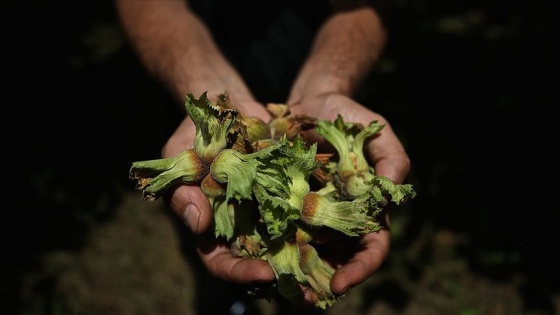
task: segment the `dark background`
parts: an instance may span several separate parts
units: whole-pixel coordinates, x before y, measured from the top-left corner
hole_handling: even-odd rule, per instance
[[[560,288],[557,252],[558,224],[556,147],[558,143],[552,97],[555,73],[552,68],[552,7],[543,1],[516,2],[492,0],[488,1],[403,1],[394,4],[387,22],[390,36],[389,45],[380,64],[357,96],[360,101],[387,117],[401,138],[411,157],[412,168],[408,181],[415,186],[418,196],[395,215],[409,222],[394,246],[396,251],[434,231],[444,229],[466,237],[469,241],[457,248],[455,254],[463,258],[473,273],[495,281],[510,281],[514,274],[524,273],[526,280],[519,286],[526,308],[553,312],[553,300]],[[83,245],[91,227],[109,221],[123,191],[135,190],[127,175],[131,161],[158,158],[161,147],[182,117],[159,84],[149,77],[126,45],[110,1],[69,2],[37,1],[1,1],[3,100],[2,114],[4,215],[0,294],[10,314],[22,309],[22,277],[41,267],[40,256],[54,250],[78,251]],[[56,280],[42,281],[34,292],[48,301]],[[426,257],[425,264],[434,263]]]

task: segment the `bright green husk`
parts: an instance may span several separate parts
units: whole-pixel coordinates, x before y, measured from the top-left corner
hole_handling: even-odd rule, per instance
[[[233,238],[235,230],[235,208],[233,204],[228,202],[225,196],[218,196],[216,197],[208,197],[209,201],[213,209],[214,221],[214,233],[216,237],[222,236],[229,240]]]
[[[333,294],[330,288],[330,281],[335,271],[335,269],[323,262],[320,258],[315,248],[310,243],[299,247],[301,260],[300,264],[301,269],[308,279],[310,287],[314,290],[311,291],[315,299],[315,305],[323,310],[332,305],[337,301],[337,297]]]
[[[388,196],[394,203],[398,205],[404,203],[410,198],[415,198],[416,194],[411,184],[403,184],[397,185],[393,183],[390,179],[384,176],[376,176],[371,182],[372,186],[378,188],[383,196]]]
[[[357,236],[379,230],[381,227],[376,218],[376,214],[368,214],[368,205],[365,200],[343,201],[338,201],[314,192],[309,192],[304,198],[304,206],[302,212],[301,220],[312,226],[326,226],[350,236]]]
[[[240,201],[244,199],[251,200],[253,187],[257,178],[257,173],[259,169],[266,170],[269,165],[271,160],[274,156],[274,151],[278,150],[280,145],[274,145],[253,153],[245,154],[233,149],[223,149],[214,160],[210,167],[210,172],[215,180],[221,183],[227,183],[226,194],[227,199],[234,198]]]
[[[282,162],[285,166],[286,174],[290,179],[289,190],[290,190],[290,194],[288,202],[295,208],[301,210],[303,206],[303,197],[310,191],[309,178],[312,172],[318,169],[322,164],[315,159],[315,155],[317,150],[317,145],[315,144],[308,149],[302,139],[298,136],[291,146],[285,146],[281,147],[286,156]]]
[[[292,116],[287,105],[269,103],[267,107],[273,118],[268,125],[258,118],[242,116],[230,103],[226,93],[219,95],[217,105],[213,105],[204,93],[197,99],[187,93],[185,106],[196,127],[194,147],[171,158],[134,162],[128,175],[139,181],[135,188],[143,190],[143,199],[152,201],[160,197],[162,193],[176,183],[199,184],[211,204],[214,214],[214,234],[231,242],[232,256],[267,260],[275,273],[276,281],[271,287],[284,298],[294,303],[302,303],[304,298],[303,287],[314,297],[316,308],[326,309],[338,300],[330,290],[330,282],[335,269],[322,261],[313,245],[313,238],[319,230],[326,227],[353,237],[376,231],[382,228],[378,217],[385,206],[392,202],[398,205],[417,195],[411,185],[396,185],[387,177],[375,175],[364,154],[364,144],[384,127],[373,120],[368,126],[344,122],[340,115],[332,122],[304,116]],[[317,156],[317,144],[307,146],[298,134],[302,131],[314,127],[337,151],[336,160],[329,154]],[[312,192],[309,180],[313,172],[323,186]]]
[[[161,159],[133,162],[129,172],[129,178],[139,180],[136,188],[143,191],[143,199],[153,201],[159,198],[165,190],[177,183],[194,184],[198,182],[208,174],[208,167],[200,160],[195,152],[191,149],[182,152],[172,157]]]
[[[299,219],[301,214],[300,210],[293,207],[283,198],[268,194],[264,188],[260,185],[255,185],[254,190],[255,195],[258,201],[258,208],[262,219],[266,226],[269,235],[272,240],[281,237],[285,233],[289,223]]]
[[[259,172],[258,180],[253,190],[256,197],[259,203],[259,209],[262,217],[267,226],[267,229],[273,240],[283,234],[289,222],[299,219],[303,205],[303,197],[308,193],[310,189],[308,181],[311,173],[320,167],[320,163],[315,160],[316,144],[307,150],[304,143],[301,138],[297,138],[293,144],[290,144],[284,136],[279,143],[279,151],[276,158],[272,160],[268,163],[269,167],[267,171]]]
[[[336,150],[338,154],[338,159],[337,166],[334,170],[341,183],[341,195],[347,199],[352,200],[365,193],[368,189],[366,182],[372,179],[373,170],[369,165],[364,154],[364,145],[366,141],[383,129],[384,125],[379,125],[377,121],[372,121],[369,125],[364,128],[358,124],[344,122],[340,114],[334,122],[323,120],[318,121],[317,127],[316,131],[326,139]]]
[[[312,172],[320,167],[320,163],[315,160],[316,145],[307,150],[303,141],[299,138],[292,144],[284,136],[278,143],[253,153],[244,154],[232,149],[223,149],[209,168],[213,178],[222,183],[227,183],[226,194],[226,199],[234,198],[240,201],[244,199],[252,199],[253,194],[257,199],[262,218],[267,225],[267,229],[273,240],[282,235],[289,222],[298,219],[303,205],[303,197],[309,190],[309,177]]]
[[[220,152],[227,147],[227,139],[226,137],[238,114],[237,110],[224,108],[220,106],[214,106],[208,99],[205,91],[198,99],[194,98],[192,94],[187,94],[185,106],[189,116],[193,121],[196,127],[196,131],[194,143],[194,149],[199,157],[207,163],[211,163]]]
[[[299,247],[295,241],[291,240],[268,242],[268,255],[267,259],[275,274],[277,281],[277,287],[280,294],[285,298],[292,302],[299,303],[303,300],[303,293],[300,286],[311,286],[307,278],[301,269],[300,264],[300,258]]]

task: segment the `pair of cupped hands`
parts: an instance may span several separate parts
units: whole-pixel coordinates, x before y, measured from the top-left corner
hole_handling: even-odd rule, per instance
[[[232,255],[229,243],[216,238],[211,231],[213,211],[207,198],[199,186],[180,184],[167,191],[163,198],[172,211],[182,219],[197,237],[196,249],[202,262],[212,275],[226,281],[249,286],[256,286],[275,281],[275,274],[266,260],[236,257]],[[402,144],[385,118],[353,100],[347,96],[339,94],[323,94],[304,99],[290,107],[291,113],[305,115],[319,119],[334,121],[338,114],[342,116],[345,122],[361,123],[365,126],[374,120],[385,126],[380,133],[367,144],[365,153],[377,175],[386,176],[396,184],[402,184],[410,169],[410,160]],[[385,210],[384,228],[378,231],[353,238],[339,237],[329,237],[317,238],[321,245],[321,257],[337,270],[331,280],[331,291],[336,295],[341,295],[366,280],[382,265],[390,250],[390,231],[388,214]],[[171,157],[193,146],[195,133],[195,125],[187,116],[181,123],[162,149],[162,158]],[[264,105],[251,98],[245,99],[236,99],[230,96],[231,103],[244,115],[258,117],[267,122],[272,118]],[[328,144],[312,130],[308,130],[302,136],[307,143],[318,143],[319,152],[330,150]],[[305,303],[310,305],[314,303],[312,294],[305,294]],[[209,99],[213,102],[212,95],[208,94]]]

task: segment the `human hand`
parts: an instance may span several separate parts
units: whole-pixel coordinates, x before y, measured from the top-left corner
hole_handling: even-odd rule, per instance
[[[376,175],[386,176],[396,184],[402,184],[410,169],[410,160],[398,138],[385,118],[363,106],[346,96],[338,94],[322,94],[322,95],[306,98],[291,107],[292,114],[303,114],[321,119],[334,121],[339,114],[348,122],[360,123],[365,126],[374,120],[385,126],[378,135],[371,140],[366,147],[366,156],[375,170]],[[326,240],[322,241],[320,256],[337,270],[331,280],[331,291],[337,295],[341,295],[351,288],[363,282],[379,268],[390,251],[390,233],[389,214],[385,211],[384,228],[376,232],[363,235],[358,238],[348,238],[344,237]],[[332,149],[328,143],[313,130],[305,132],[305,139],[310,143],[317,142],[321,151]],[[305,299],[312,299],[307,294]]]
[[[381,125],[385,125],[379,134],[367,143],[365,150],[366,156],[371,164],[375,169],[375,174],[385,176],[392,180],[395,184],[401,184],[405,179],[410,169],[410,160],[403,146],[387,120],[379,114],[372,111],[348,97],[344,95],[331,93],[332,94],[323,94],[313,97],[304,99],[296,104],[290,104],[291,113],[296,115],[301,114],[317,118],[333,121],[340,115],[343,117],[345,122],[361,123],[365,126],[376,119]],[[304,133],[304,137],[308,143],[313,143],[318,142],[319,151],[332,150],[332,147],[314,130],[309,130]]]
[[[333,240],[320,246],[323,258],[331,263],[337,270],[331,281],[331,288],[334,294],[343,294],[347,290],[366,280],[381,264],[389,251],[389,231],[388,226],[383,230],[350,240],[355,243],[352,251],[348,252],[349,247],[347,243],[350,239]],[[197,246],[198,253],[210,273],[219,278],[240,284],[256,284],[274,281],[274,274],[266,261],[243,258],[236,258],[231,255],[229,244],[216,239],[211,235],[200,236]],[[198,186],[179,185],[168,194],[165,198],[169,206],[178,216],[183,218],[195,234],[202,234],[210,228],[213,219],[212,210],[205,195]],[[293,108],[293,112],[330,120],[336,118],[336,114],[342,114],[346,121],[360,122],[366,125],[372,120],[376,120],[385,125],[387,131],[387,124],[383,118],[344,96],[336,95],[327,95],[303,102]],[[163,151],[164,156],[174,155],[187,148],[191,147],[194,139],[194,123],[187,117],[181,124],[175,133],[169,140]],[[399,152],[398,146],[404,156],[403,161],[408,163],[408,159],[395,135],[391,132],[393,139],[385,139],[390,145],[385,148],[398,148],[392,152]],[[313,305],[314,301],[312,294],[306,294],[306,301]],[[399,177],[391,178],[390,172],[383,173],[376,172],[389,177],[395,182],[399,182]],[[404,163],[403,167],[401,181],[406,175],[408,164]],[[392,161],[382,159],[386,155],[381,154],[377,157],[379,161]],[[196,209],[189,209],[187,205],[196,205]],[[318,108],[332,108],[332,110],[318,110]],[[314,107],[310,104],[319,104],[323,107]],[[320,138],[315,137],[316,142],[322,142]],[[307,139],[312,141],[313,134]],[[246,106],[245,111],[250,108]],[[390,141],[395,140],[396,144]],[[344,252],[339,251],[344,248]]]
[[[206,196],[198,185],[178,184],[164,194],[163,198],[165,202],[176,215],[183,220],[193,233],[198,235],[196,249],[204,265],[213,276],[231,282],[246,285],[251,285],[274,281],[275,277],[270,265],[264,260],[234,257],[231,252],[229,243],[215,238],[210,230],[213,220],[213,210]],[[193,146],[195,134],[195,125],[190,118],[186,117],[181,123],[162,149],[162,157],[171,157]],[[252,101],[246,101],[237,106],[241,112],[247,112],[266,121],[271,119],[262,104]],[[211,100],[214,104],[216,100]]]

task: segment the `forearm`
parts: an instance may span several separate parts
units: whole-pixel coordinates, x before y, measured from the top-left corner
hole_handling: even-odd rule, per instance
[[[208,96],[212,97],[226,91],[233,97],[240,99],[253,98],[240,76],[220,52],[211,35],[201,20],[190,11],[185,1],[142,1],[116,0],[117,10],[123,27],[133,48],[150,73],[163,83],[180,104],[183,104],[186,93],[191,93],[198,97],[203,91],[208,91]]]
[[[368,7],[337,13],[330,17],[321,28],[314,42],[312,49],[293,86],[288,101],[289,105],[301,101],[304,97],[309,95],[313,96],[328,93],[338,93],[349,96],[352,94],[372,68],[382,53],[386,40],[386,34],[379,16],[372,8]]]

